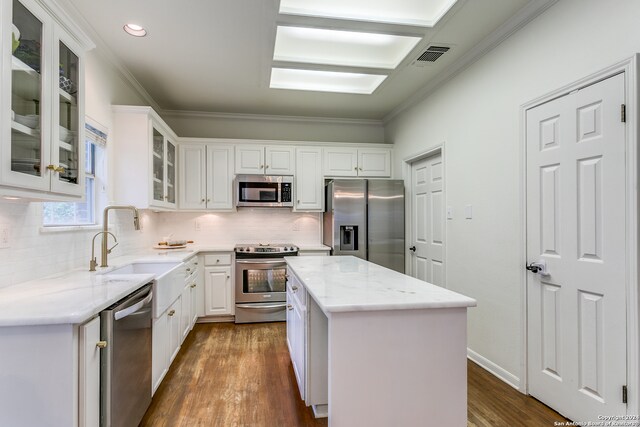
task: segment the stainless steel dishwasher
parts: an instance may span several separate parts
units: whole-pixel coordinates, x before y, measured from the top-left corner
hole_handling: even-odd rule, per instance
[[[108,343],[101,356],[101,427],[135,427],[139,424],[151,402],[152,383],[151,378],[152,354],[152,285],[148,284],[101,312],[101,338]]]

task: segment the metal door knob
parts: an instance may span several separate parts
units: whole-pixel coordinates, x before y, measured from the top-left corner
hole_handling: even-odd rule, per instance
[[[170,317],[175,315],[175,310],[172,310],[168,312],[168,316],[170,316]]]
[[[107,347],[107,341],[99,341],[96,343],[96,347],[102,349]]]
[[[291,304],[287,304],[287,309],[289,310],[293,310],[293,306]]]
[[[195,282],[194,284],[193,284],[189,287],[194,288],[197,286]]]
[[[416,246],[412,246],[408,248],[410,249],[409,250],[413,252],[417,251],[416,250]]]

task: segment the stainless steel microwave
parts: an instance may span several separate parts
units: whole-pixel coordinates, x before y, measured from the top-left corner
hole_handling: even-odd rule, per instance
[[[293,207],[293,176],[242,175],[237,175],[235,181],[236,207]]]

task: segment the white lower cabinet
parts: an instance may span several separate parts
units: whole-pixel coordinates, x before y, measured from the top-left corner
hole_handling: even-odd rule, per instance
[[[287,340],[293,367],[302,400],[306,400],[306,388],[305,362],[306,358],[305,349],[305,345],[307,325],[307,312],[305,303],[306,299],[306,291],[299,283],[295,276],[289,274],[286,291],[287,303]]]
[[[287,295],[287,341],[293,367],[301,397],[307,406],[313,406],[316,416],[326,416],[328,400],[328,349],[327,345],[328,327],[326,317],[318,306],[292,271],[288,268]]]
[[[235,305],[233,277],[231,266],[233,258],[233,253],[227,252],[220,252],[218,253],[208,253],[203,255],[204,265],[204,316],[234,315],[235,311]]]
[[[227,266],[213,267],[205,266],[205,316],[222,315],[230,315],[234,314],[233,297],[232,293],[231,272],[231,267]]]
[[[79,427],[98,427],[100,424],[100,348],[98,344],[100,341],[100,317],[95,318],[79,326],[79,388],[78,392],[79,400]]]
[[[153,321],[152,334],[152,393],[154,393],[162,381],[168,370],[170,365],[179,351],[182,339],[180,323],[182,308],[182,297],[178,297],[169,307],[169,308]]]

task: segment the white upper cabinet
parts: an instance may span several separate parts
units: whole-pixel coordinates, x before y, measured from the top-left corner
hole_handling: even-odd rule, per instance
[[[114,127],[113,132],[116,157],[114,161],[115,202],[119,204],[130,204],[140,208],[150,208],[175,209],[177,200],[176,173],[177,147],[175,142],[177,138],[157,114],[149,107],[123,106],[113,106]]]
[[[271,146],[243,144],[241,145],[236,145],[235,174],[255,174],[278,175],[291,175],[295,174],[294,159],[295,148],[291,146]]]
[[[324,149],[324,175],[336,177],[391,177],[391,150],[384,148],[351,148],[329,147]]]
[[[296,194],[294,208],[295,211],[323,211],[323,198],[324,180],[322,170],[322,149],[313,147],[296,147],[296,165],[297,173],[295,176],[295,181],[294,190]]]
[[[36,191],[30,197],[45,199],[68,196],[72,199],[82,197],[84,189],[84,52],[94,46],[71,22],[51,15],[41,2],[32,0],[11,0],[2,2],[0,13],[2,33],[1,58],[2,77],[0,84],[2,88],[1,93],[2,142],[0,148],[0,185],[6,189]]]
[[[179,150],[179,208],[187,210],[233,210],[233,194],[232,190],[234,150],[232,146],[213,144],[192,143],[194,144],[181,144]]]

